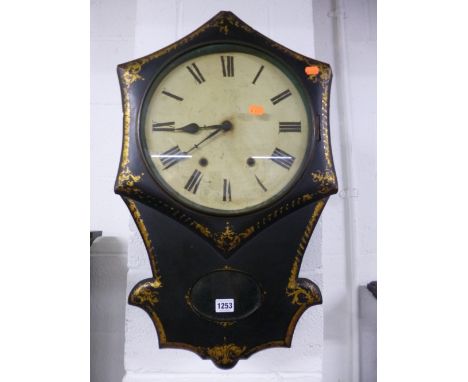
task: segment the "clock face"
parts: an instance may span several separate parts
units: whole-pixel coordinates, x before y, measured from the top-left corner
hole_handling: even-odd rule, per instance
[[[312,139],[312,121],[305,101],[306,97],[285,68],[273,59],[249,49],[232,46],[201,48],[178,59],[156,79],[145,99],[140,118],[140,135],[143,151],[152,173],[169,193],[190,207],[212,213],[231,214],[249,211],[271,203],[287,191],[300,174]]]

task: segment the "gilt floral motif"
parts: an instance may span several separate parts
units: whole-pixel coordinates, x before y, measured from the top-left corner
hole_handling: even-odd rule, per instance
[[[241,347],[232,343],[226,344],[209,348],[206,351],[208,356],[216,363],[220,365],[227,365],[231,364],[237,360],[246,350],[246,346]]]

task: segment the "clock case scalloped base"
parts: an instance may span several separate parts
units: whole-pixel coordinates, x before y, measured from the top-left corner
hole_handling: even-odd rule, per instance
[[[136,220],[144,220],[150,237],[154,239],[154,253],[158,254],[157,259],[157,269],[153,269],[153,277],[139,282],[132,290],[129,296],[129,304],[142,308],[151,318],[158,334],[160,348],[175,348],[193,351],[203,358],[209,358],[220,368],[232,368],[238,360],[247,358],[255,352],[272,347],[290,347],[295,326],[302,313],[311,306],[323,303],[319,287],[309,279],[297,278],[298,266],[304,253],[298,243],[304,242],[313,230],[325,204],[325,199],[305,207],[272,225],[246,244],[228,259],[221,257],[214,248],[188,230],[182,236],[177,222],[140,203],[128,200],[133,217],[138,210]],[[248,316],[236,321],[214,321],[201,317],[191,306],[189,294],[191,288],[201,276],[208,274],[216,270],[233,270],[245,272],[259,282],[264,292],[261,306]],[[153,255],[153,265],[156,259]]]

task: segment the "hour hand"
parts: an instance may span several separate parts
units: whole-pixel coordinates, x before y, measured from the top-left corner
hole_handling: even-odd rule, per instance
[[[200,126],[199,125],[195,123],[191,123],[182,127],[176,128],[173,126],[174,122],[166,122],[164,123],[153,123],[152,127],[152,131],[178,132],[184,132],[192,134],[196,133],[200,130]]]
[[[170,122],[166,123],[153,123],[152,128],[153,131],[177,132],[183,132],[187,133],[194,134],[202,130],[215,130],[219,128],[224,128],[224,125],[220,125],[200,126],[195,123],[191,123],[186,125],[182,127],[176,128],[172,126],[175,122]]]

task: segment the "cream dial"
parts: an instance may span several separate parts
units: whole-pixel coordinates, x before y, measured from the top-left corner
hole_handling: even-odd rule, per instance
[[[236,213],[250,210],[269,203],[284,193],[295,179],[301,169],[310,140],[310,121],[300,91],[290,78],[272,61],[255,54],[232,50],[205,54],[201,48],[198,54],[186,59],[180,59],[153,87],[147,99],[141,118],[142,127],[143,149],[155,175],[169,192],[191,206],[199,209],[222,213]]]

